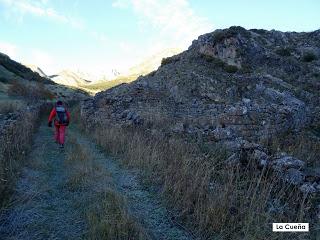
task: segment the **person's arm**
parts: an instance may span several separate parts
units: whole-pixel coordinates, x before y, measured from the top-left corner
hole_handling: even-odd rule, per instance
[[[66,111],[67,119],[68,125],[70,122],[70,112],[68,111]]]
[[[56,116],[56,112],[55,108],[53,108],[49,116],[48,122],[48,126],[52,126],[52,121],[55,116]]]

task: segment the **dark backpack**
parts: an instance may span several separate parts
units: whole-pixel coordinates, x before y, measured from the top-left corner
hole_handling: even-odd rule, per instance
[[[56,106],[56,120],[57,120],[59,124],[66,124],[68,121],[67,115],[65,107],[61,106]]]

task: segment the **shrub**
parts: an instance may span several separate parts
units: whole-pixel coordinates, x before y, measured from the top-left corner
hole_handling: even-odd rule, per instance
[[[306,62],[311,62],[317,59],[317,57],[314,53],[310,52],[308,52],[304,54],[302,58],[303,61]]]
[[[163,58],[161,62],[161,66],[172,63],[174,63],[180,60],[181,59],[177,56],[171,56],[173,57]]]
[[[8,94],[11,96],[28,96],[30,93],[29,88],[24,84],[23,84],[16,80],[14,80],[8,89]]]
[[[206,61],[210,63],[212,63],[217,67],[222,67],[222,69],[225,65],[225,63],[220,59],[219,58],[204,54],[201,54],[201,57]]]
[[[218,30],[213,33],[214,42],[216,43],[220,42],[225,39],[228,38],[230,38],[236,36],[237,34],[241,34],[245,37],[250,37],[250,32],[245,29],[245,28],[238,26],[233,26],[228,29],[224,30]]]
[[[6,77],[0,76],[0,82],[7,83],[8,83],[8,79]]]
[[[229,65],[227,63],[224,67],[224,70],[229,73],[236,73],[238,71],[238,67],[233,65]]]
[[[23,97],[27,98],[31,100],[40,100],[53,99],[56,97],[55,96],[52,92],[45,88],[44,84],[40,82],[38,82],[34,85],[35,84],[25,84],[19,81],[15,80],[14,80],[8,89],[8,94],[11,96],[16,96]]]
[[[250,29],[250,31],[254,32],[261,35],[265,34],[267,31],[268,30],[260,29]]]
[[[5,101],[0,101],[0,114],[5,114],[12,113],[21,109],[25,106],[24,105],[21,101],[14,101],[9,100]]]
[[[275,50],[276,54],[280,55],[281,56],[291,56],[291,50],[288,48],[280,48]]]
[[[320,79],[320,73],[314,73],[311,75],[315,78]]]
[[[39,81],[36,85],[36,93],[35,95],[40,99],[44,100],[48,99],[51,100],[55,98],[55,96],[50,90],[46,89],[44,83],[40,82]]]

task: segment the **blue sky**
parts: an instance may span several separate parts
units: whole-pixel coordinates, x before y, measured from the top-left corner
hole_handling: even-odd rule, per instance
[[[4,52],[17,61],[38,65],[47,73],[52,74],[66,68],[71,69],[97,73],[108,72],[113,68],[123,70],[137,63],[146,57],[166,48],[178,47],[186,49],[198,35],[220,28],[225,28],[235,25],[240,25],[246,28],[255,28],[274,29],[284,31],[312,31],[320,28],[320,0],[270,0],[266,1],[242,0],[225,1],[217,0],[101,0],[0,0],[0,52]]]

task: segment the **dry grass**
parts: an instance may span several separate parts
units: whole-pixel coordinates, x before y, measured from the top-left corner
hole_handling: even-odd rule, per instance
[[[272,153],[277,152],[283,151],[300,159],[306,161],[307,165],[311,167],[320,167],[319,159],[320,153],[320,138],[315,136],[312,132],[312,129],[306,129],[298,133],[286,133],[282,134],[277,137],[272,139],[269,143],[263,143],[269,146],[269,148]],[[318,132],[320,128],[316,128],[318,129]],[[313,131],[316,132],[316,130]]]
[[[9,194],[10,190],[11,190],[17,176],[17,171],[23,160],[29,147],[31,146],[33,133],[37,125],[36,122],[39,116],[39,109],[35,108],[27,111],[22,112],[20,115],[16,116],[14,120],[7,121],[6,127],[1,129],[0,140],[0,146],[1,144],[0,153],[0,195],[1,193],[0,203],[3,203]]]
[[[43,100],[50,99],[50,100],[55,98],[54,94],[52,92],[45,88],[44,83],[38,82],[34,84],[29,83],[23,83],[19,81],[14,80],[8,89],[8,95],[13,96],[21,96],[29,99],[30,100]]]
[[[310,201],[305,198],[294,188],[285,184],[274,174],[265,169],[261,171],[253,165],[243,166],[227,166],[224,162],[229,154],[219,145],[198,145],[190,141],[186,142],[181,139],[168,138],[152,135],[138,129],[123,129],[110,126],[97,127],[94,137],[101,146],[114,155],[118,155],[123,163],[144,169],[149,176],[148,180],[155,184],[162,184],[163,194],[177,214],[177,219],[185,225],[193,229],[195,233],[199,233],[204,237],[218,236],[222,239],[279,239],[279,235],[272,235],[272,222],[302,222],[308,220],[307,211],[310,207]],[[300,239],[305,239],[307,235],[299,235]]]
[[[142,228],[137,225],[137,224],[128,213],[126,207],[125,209],[126,204],[123,198],[112,190],[103,193],[99,197],[102,201],[98,204],[92,204],[88,210],[87,217],[89,224],[89,239],[144,239],[148,239]]]
[[[26,104],[22,101],[16,100],[4,100],[0,101],[0,114],[6,114],[15,112],[21,110],[25,107]]]
[[[70,142],[71,147],[68,151],[65,161],[66,167],[70,168],[69,177],[66,183],[66,187],[71,191],[79,191],[89,195],[84,199],[86,200],[80,203],[82,209],[84,209],[84,216],[87,220],[88,228],[87,239],[148,239],[142,228],[140,226],[128,213],[125,200],[113,189],[113,185],[110,174],[107,170],[104,165],[96,161],[96,157],[92,151],[86,146],[80,143],[75,137],[71,137],[69,142]],[[87,192],[89,188],[91,192]]]

